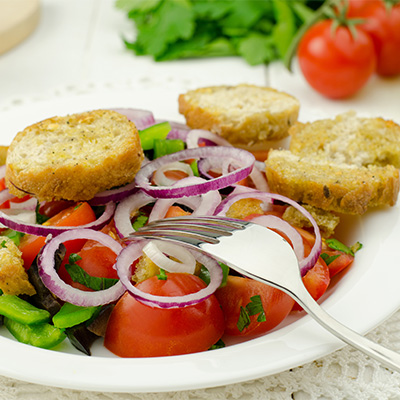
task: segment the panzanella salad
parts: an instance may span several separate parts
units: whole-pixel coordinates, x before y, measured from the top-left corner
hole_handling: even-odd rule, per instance
[[[70,198],[64,198],[58,193],[52,200],[46,192],[46,182],[57,182],[50,176],[28,191],[16,167],[11,175],[7,175],[5,166],[1,167],[0,220],[3,226],[0,239],[0,308],[1,322],[18,341],[44,348],[54,348],[67,339],[79,350],[90,355],[93,341],[103,338],[105,347],[120,357],[153,357],[193,353],[221,347],[229,336],[253,337],[266,333],[281,323],[289,313],[301,309],[290,297],[277,289],[244,277],[208,256],[176,245],[133,237],[129,234],[152,221],[183,215],[204,216],[210,215],[249,220],[274,230],[288,240],[294,249],[305,286],[316,300],[328,289],[332,277],[351,264],[360,245],[349,247],[332,238],[322,238],[317,222],[307,209],[287,197],[270,192],[265,176],[265,166],[248,151],[231,146],[225,139],[205,130],[191,130],[185,125],[167,121],[156,121],[150,111],[119,108],[116,113],[126,115],[137,127],[141,148],[133,155],[138,159],[122,172],[135,178],[106,190],[100,190],[102,182],[96,182],[97,193],[89,198],[76,199],[79,168],[95,168],[94,163],[72,162],[74,135],[62,144],[69,153],[64,164],[71,163],[71,168],[77,168],[73,176],[65,175],[71,181]],[[309,223],[309,228],[300,228],[290,224],[286,215],[294,212]],[[104,154],[104,167],[114,161]],[[110,178],[119,166],[114,166],[107,171]],[[115,117],[107,114],[108,120],[115,124]],[[92,149],[96,153],[98,138]],[[83,185],[90,186],[90,178]]]

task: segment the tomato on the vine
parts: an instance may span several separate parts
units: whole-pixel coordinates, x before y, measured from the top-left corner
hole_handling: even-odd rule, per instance
[[[224,331],[224,317],[217,299],[214,295],[197,304],[181,308],[163,309],[145,305],[126,292],[118,302],[112,312],[107,327],[104,343],[105,347],[115,354],[121,357],[149,357],[166,356],[193,353],[207,350],[220,339]],[[137,284],[137,288],[149,293],[162,296],[178,296],[196,292],[205,287],[205,283],[198,277],[194,275],[181,273],[167,273],[167,280],[161,280],[156,276]]]
[[[372,38],[377,56],[377,65],[376,70],[379,75],[386,76],[391,76],[400,74],[400,3],[390,6],[386,6],[385,2],[381,0],[349,0],[349,5],[347,14],[349,18],[360,18],[365,21],[359,27]]]
[[[315,90],[327,97],[335,99],[350,97],[363,87],[375,70],[376,62],[376,56],[372,39],[364,32],[354,25],[355,33],[354,37],[349,27],[343,26],[333,27],[334,21],[329,19],[318,22],[307,31],[300,41],[297,53],[300,67],[305,78]]]

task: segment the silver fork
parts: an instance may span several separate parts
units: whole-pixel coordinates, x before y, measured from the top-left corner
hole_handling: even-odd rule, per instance
[[[129,236],[167,241],[179,244],[205,253],[226,264],[241,274],[280,289],[292,297],[311,316],[321,325],[334,335],[395,371],[400,372],[400,354],[386,348],[368,339],[345,326],[332,317],[313,299],[304,286],[301,278],[297,259],[291,247],[287,241],[273,231],[262,226],[246,221],[215,217],[176,217],[153,222],[134,232]]]

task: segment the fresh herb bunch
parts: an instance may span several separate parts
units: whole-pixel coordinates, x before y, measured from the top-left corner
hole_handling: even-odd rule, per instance
[[[277,59],[283,60],[288,49],[299,28],[314,15],[315,10],[321,6],[324,0],[156,0],[116,0],[116,7],[127,12],[129,18],[133,20],[137,34],[133,42],[125,41],[126,46],[138,55],[150,55],[157,61],[163,61],[186,58],[230,56],[241,56],[251,65],[267,63]]]

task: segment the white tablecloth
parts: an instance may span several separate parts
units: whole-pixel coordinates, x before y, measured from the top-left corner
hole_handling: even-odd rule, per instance
[[[235,84],[244,82],[271,86],[288,92],[299,98],[303,110],[327,111],[337,113],[351,109],[400,121],[400,78],[384,79],[373,77],[365,88],[351,100],[337,102],[324,99],[308,87],[295,66],[294,75],[287,72],[281,65],[250,67],[239,58],[176,61],[158,64],[147,58],[138,58],[124,49],[120,34],[132,35],[132,26],[122,12],[115,10],[113,0],[42,0],[42,13],[40,25],[31,36],[16,48],[0,56],[0,112],[19,109],[41,100],[51,100],[76,95],[121,91],[170,90],[177,94],[196,87],[218,84]],[[214,388],[173,393],[153,393],[143,394],[82,392],[77,390],[48,387],[0,377],[0,399],[27,399],[31,400],[64,399],[75,400],[104,399],[128,400],[139,399],[289,399],[400,399],[400,375],[389,371],[355,350],[346,347],[328,356],[292,370],[248,382]],[[369,338],[400,351],[400,311],[369,334]],[[176,115],[176,105],[171,104],[166,106]]]

